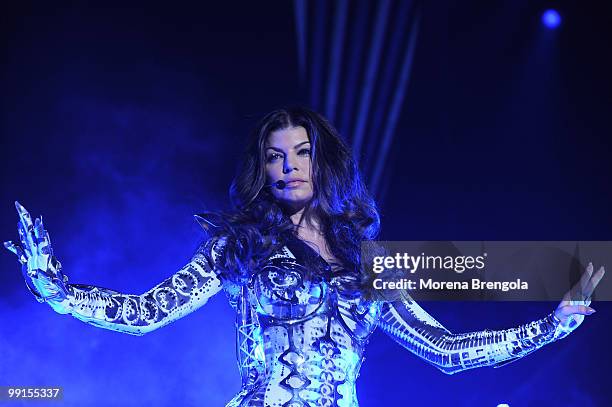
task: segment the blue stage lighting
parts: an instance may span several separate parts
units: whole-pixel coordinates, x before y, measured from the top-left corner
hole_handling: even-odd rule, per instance
[[[549,9],[544,12],[542,16],[542,21],[545,26],[551,29],[557,28],[561,23],[561,19],[562,20],[560,15],[557,11],[553,9]]]

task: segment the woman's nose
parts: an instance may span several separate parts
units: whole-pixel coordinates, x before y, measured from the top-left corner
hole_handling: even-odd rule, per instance
[[[297,166],[294,163],[292,158],[288,157],[284,160],[283,173],[285,174],[289,173],[294,170],[297,170]]]

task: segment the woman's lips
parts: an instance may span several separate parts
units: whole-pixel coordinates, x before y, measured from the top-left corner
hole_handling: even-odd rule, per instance
[[[286,183],[286,188],[294,188],[298,187],[302,184],[306,182],[305,181],[297,180],[295,181],[290,181]]]

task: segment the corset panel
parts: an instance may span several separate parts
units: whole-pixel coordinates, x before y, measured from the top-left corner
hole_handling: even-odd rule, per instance
[[[344,269],[331,272],[331,267],[302,241],[290,241],[265,261],[250,277],[248,283],[239,290],[225,290],[229,293],[241,293],[233,302],[237,304],[237,330],[239,334],[239,363],[243,377],[243,390],[230,405],[257,405],[300,406],[323,405],[343,407],[356,407],[355,383],[363,358],[365,345],[374,329],[381,310],[380,304],[365,300],[354,290],[347,289],[355,276]]]
[[[258,313],[272,317],[280,321],[299,321],[312,315],[322,306],[326,292],[326,285],[322,282],[316,282],[306,278],[305,268],[294,259],[283,257],[277,257],[269,260],[252,278],[252,288],[253,298],[257,305]]]
[[[252,276],[249,284],[250,302],[259,316],[267,320],[282,323],[296,323],[322,313],[336,318],[356,341],[365,340],[373,331],[381,311],[380,304],[363,298],[358,291],[346,287],[354,287],[355,274],[342,269],[332,272],[331,267],[320,258],[318,263],[322,270],[308,272],[303,260],[304,252],[311,248],[292,245],[293,252],[286,246],[272,257]]]

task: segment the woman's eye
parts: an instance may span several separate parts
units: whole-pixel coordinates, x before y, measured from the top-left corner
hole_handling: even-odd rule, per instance
[[[281,155],[277,153],[269,154],[266,160],[267,162],[271,162],[276,160],[277,158],[281,157]]]
[[[299,155],[310,155],[310,149],[303,149],[298,152]]]

